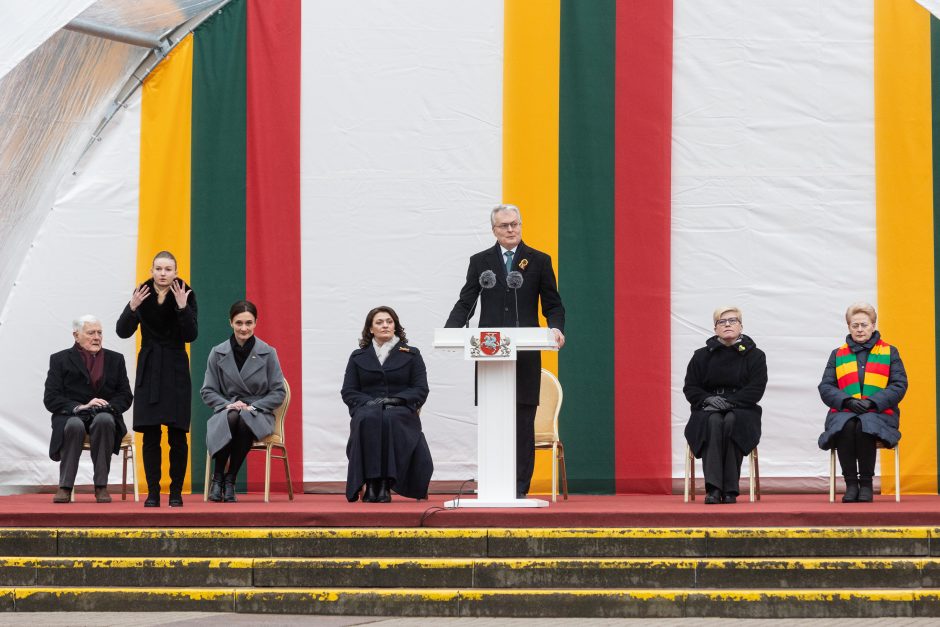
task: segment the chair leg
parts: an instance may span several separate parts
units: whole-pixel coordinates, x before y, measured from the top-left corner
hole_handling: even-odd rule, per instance
[[[124,501],[126,500],[127,488],[127,476],[128,454],[128,448],[122,446],[122,458],[123,462],[122,467],[122,485],[121,500]]]
[[[900,470],[899,451],[899,447],[897,444],[894,449],[895,467],[895,492],[896,502],[900,502],[901,498],[900,479]]]
[[[289,498],[292,501],[294,498],[294,494],[290,472],[287,449],[283,446],[281,447],[283,454],[282,459],[284,463],[285,473]]]
[[[759,455],[756,447],[753,452],[753,459],[755,480],[756,490],[756,500],[760,502],[761,496],[760,483],[759,460]]]
[[[836,453],[836,449],[833,447],[830,451],[830,466],[829,499],[830,504],[835,502],[835,490],[836,478],[835,471]]]
[[[551,451],[552,457],[552,502],[557,502],[558,460],[557,442],[553,443]]]
[[[269,502],[270,487],[270,472],[272,448],[269,444],[266,448],[265,480],[265,489],[264,500],[266,503]]]
[[[206,457],[205,469],[204,490],[204,502],[208,502],[208,495],[210,483],[211,463],[211,457],[207,450]]]
[[[139,502],[139,486],[137,481],[136,468],[137,450],[136,445],[132,439],[130,447],[131,453],[131,468],[134,491],[134,498],[135,502]]]
[[[748,457],[749,457],[749,494],[750,502],[755,502],[755,484],[754,451],[752,450]]]
[[[568,501],[568,488],[565,457],[563,444],[560,440],[558,443],[559,457],[559,462],[563,499]]]

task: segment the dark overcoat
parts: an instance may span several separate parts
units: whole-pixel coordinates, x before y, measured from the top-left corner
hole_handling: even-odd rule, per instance
[[[819,447],[824,450],[830,449],[834,444],[833,440],[849,419],[857,416],[861,422],[862,430],[882,440],[889,448],[893,448],[900,440],[899,421],[900,415],[899,404],[907,391],[908,381],[905,368],[896,348],[891,345],[889,377],[886,388],[868,397],[875,405],[874,410],[860,414],[842,408],[842,403],[850,397],[839,388],[836,376],[835,360],[838,349],[834,349],[830,355],[818,389],[822,400],[830,409],[826,416],[824,430],[818,440]],[[880,337],[880,333],[876,330],[870,339],[863,344],[858,344],[848,334],[846,341],[851,351],[856,355],[860,384],[864,383],[865,368],[870,351]],[[893,414],[883,413],[888,409],[893,410]]]
[[[283,402],[286,396],[284,378],[275,349],[255,336],[254,346],[240,371],[237,365],[229,339],[214,347],[208,357],[204,383],[200,391],[203,400],[214,412],[207,422],[206,443],[208,452],[213,456],[230,442],[232,437],[227,418],[229,404],[241,401],[253,407],[256,411],[244,410],[239,412],[242,419],[252,432],[257,441],[273,433],[275,418],[273,413]]]
[[[134,395],[133,428],[155,426],[163,424],[188,431],[190,427],[192,390],[188,355],[184,346],[196,340],[198,334],[196,292],[190,292],[186,307],[178,309],[172,293],[167,294],[162,304],[158,303],[153,279],[144,282],[150,289],[151,293],[134,312],[127,304],[116,324],[117,336],[127,338],[133,336],[139,325],[141,332],[141,347],[138,355]]]
[[[131,405],[133,399],[126,370],[124,356],[120,353],[102,348],[104,352],[104,374],[98,390],[92,388],[90,376],[77,346],[50,355],[50,365],[45,384],[44,405],[52,414],[52,432],[49,455],[55,461],[60,461],[60,450],[63,443],[65,426],[69,418],[75,415],[75,408],[95,398],[100,398],[109,402],[115,419],[115,437],[112,453],[117,455],[122,440],[127,431],[122,415]]]
[[[764,393],[768,379],[767,375],[766,356],[749,336],[742,334],[740,342],[727,347],[715,335],[708,339],[705,346],[695,351],[688,365],[683,391],[691,406],[691,415],[685,429],[685,436],[695,456],[700,458],[707,440],[707,418],[713,412],[703,409],[704,400],[718,394],[734,405],[733,411],[735,418],[731,439],[746,456],[758,445],[761,435],[761,422],[762,410],[759,403]]]
[[[393,490],[405,497],[414,498],[426,498],[433,467],[430,451],[423,433],[418,412],[429,394],[425,364],[417,348],[399,344],[393,348],[384,363],[380,364],[372,345],[353,351],[347,364],[341,394],[351,416],[349,439],[346,452],[349,461],[346,494],[348,501],[355,501],[365,481],[363,453],[361,443],[363,437],[381,437],[375,430],[380,430],[383,418],[389,422],[387,467]],[[399,406],[366,405],[372,399],[393,397],[402,398],[406,404]]]
[[[508,275],[498,242],[492,247],[470,257],[466,281],[444,327],[464,327],[478,296],[481,296],[479,327],[516,327],[515,297],[506,282]],[[541,298],[542,312],[550,328],[557,328],[564,333],[565,311],[559,294],[551,257],[520,242],[513,258],[513,269],[522,273],[524,283],[517,291],[519,327],[539,327],[538,306]],[[541,379],[541,356],[539,351],[519,351],[517,359],[517,404],[538,405]],[[482,290],[478,278],[486,270],[494,271],[498,284],[492,289]]]

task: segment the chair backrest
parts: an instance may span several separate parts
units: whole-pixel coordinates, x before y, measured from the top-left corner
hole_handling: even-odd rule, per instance
[[[549,370],[541,369],[540,399],[535,419],[535,426],[536,440],[541,441],[551,440],[559,441],[558,419],[563,399],[563,392],[560,382]]]
[[[283,444],[285,441],[285,436],[284,423],[287,413],[291,397],[290,387],[287,380],[284,378],[285,397],[281,405],[274,410],[275,423],[274,426],[274,434],[280,438]]]

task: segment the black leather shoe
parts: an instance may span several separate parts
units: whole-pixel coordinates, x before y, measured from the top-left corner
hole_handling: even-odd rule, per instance
[[[168,499],[168,505],[171,507],[183,507],[183,501],[181,493],[175,493],[171,492]]]
[[[737,496],[736,494],[727,493],[722,497],[722,502],[726,504],[735,504]]]
[[[231,473],[226,473],[223,478],[223,502],[237,502],[237,498],[235,490],[236,475]]]
[[[846,489],[842,498],[842,502],[844,503],[859,502],[859,483],[857,479],[849,479],[845,479]]]
[[[858,502],[873,502],[873,491],[872,478],[865,479],[860,477],[859,483]]]
[[[152,492],[148,494],[146,501],[145,499],[144,507],[160,507],[160,492]]]
[[[707,491],[704,501],[705,504],[720,504],[722,501],[722,497],[720,491],[716,489],[712,489]]]
[[[391,502],[391,498],[388,479],[383,478],[378,481],[378,490],[377,495],[376,502],[384,503]]]
[[[215,473],[212,478],[209,491],[208,500],[214,502],[222,502],[223,498],[223,473]]]
[[[361,501],[372,503],[377,502],[379,489],[379,479],[369,479],[366,483],[366,488]]]

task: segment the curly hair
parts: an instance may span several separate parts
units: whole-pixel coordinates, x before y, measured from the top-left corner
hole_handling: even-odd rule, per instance
[[[400,338],[401,343],[407,344],[407,339],[404,328],[400,323],[398,315],[391,307],[385,306],[378,306],[368,312],[359,342],[360,348],[365,348],[371,344],[373,337],[371,329],[374,317],[379,313],[384,312],[390,315],[395,325],[395,335]]]

